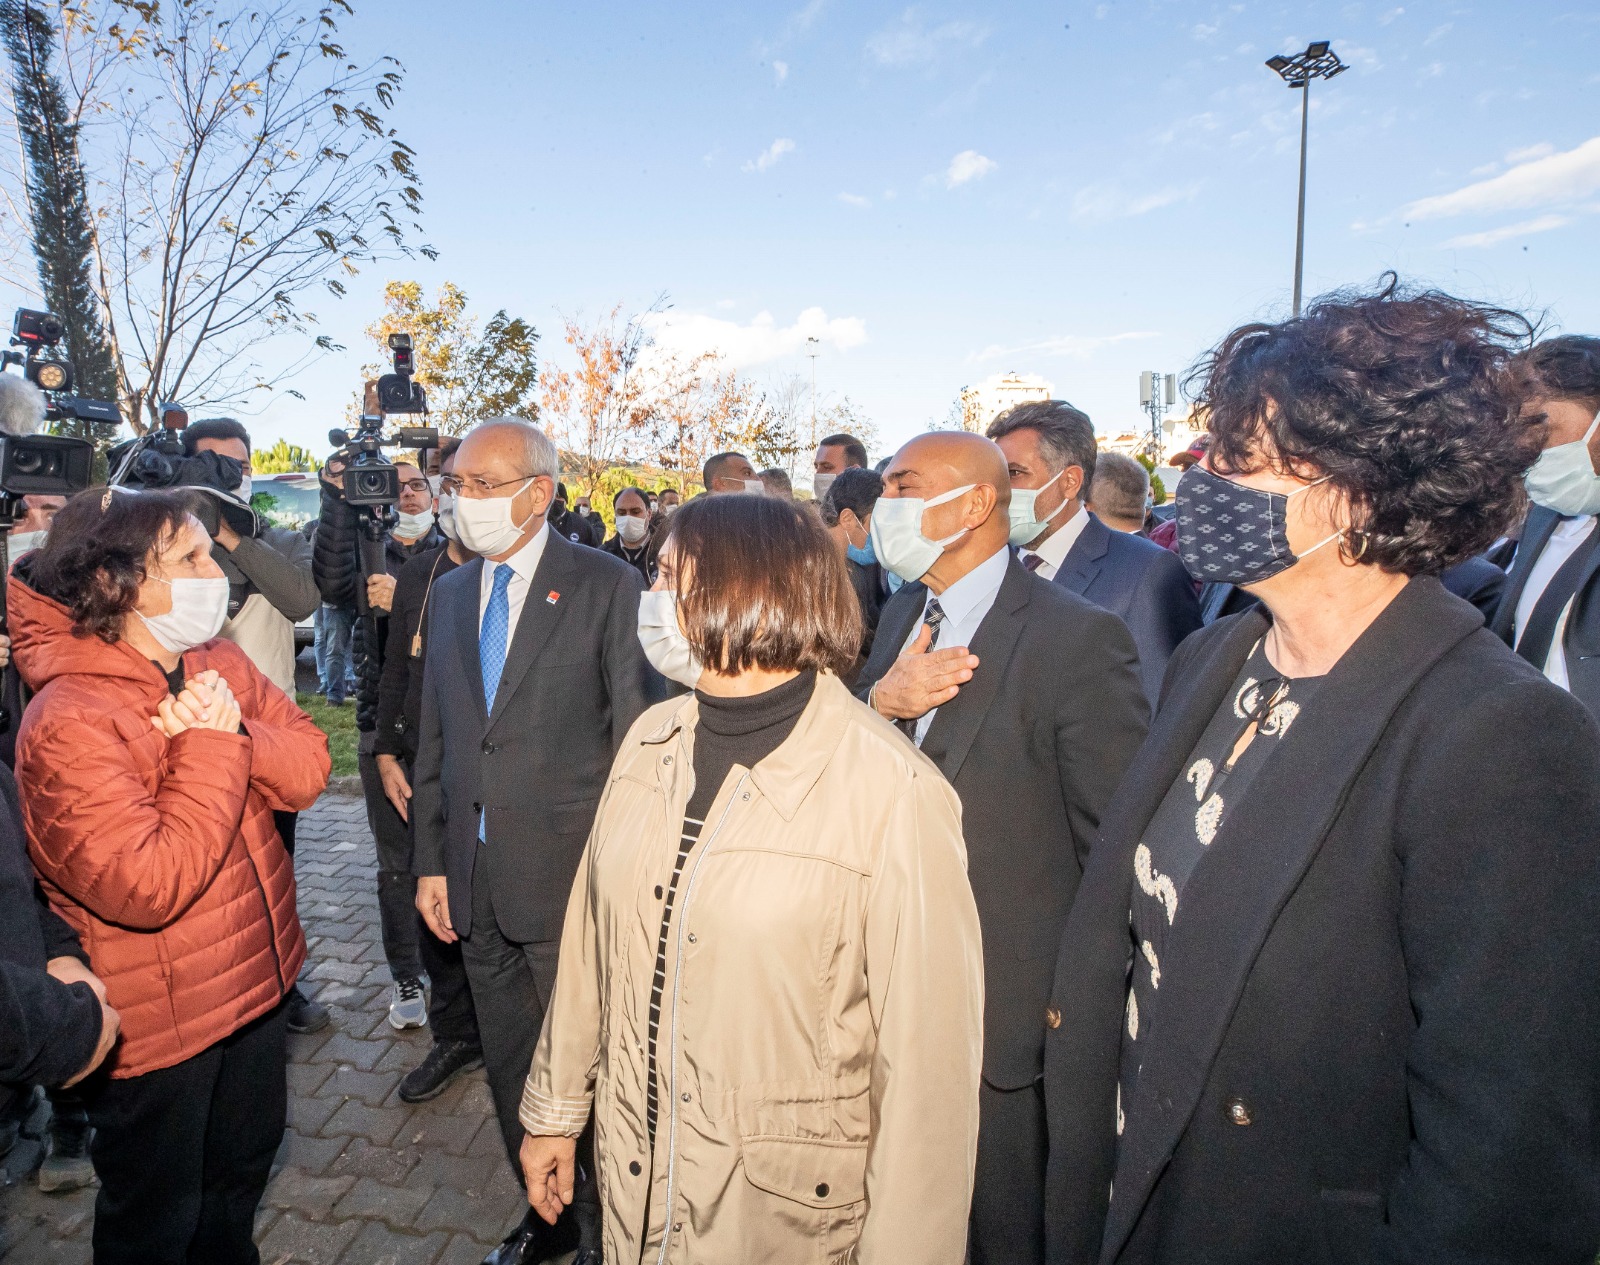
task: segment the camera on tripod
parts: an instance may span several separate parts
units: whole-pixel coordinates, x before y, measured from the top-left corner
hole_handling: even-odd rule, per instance
[[[393,373],[381,376],[376,382],[380,410],[385,414],[421,414],[427,412],[424,389],[413,380],[415,368],[411,334],[403,333],[390,334],[386,343],[393,354]]]
[[[0,369],[11,364],[21,365],[24,376],[46,393],[46,419],[53,421],[70,418],[117,426],[122,421],[120,412],[113,401],[87,399],[72,395],[74,368],[70,359],[57,346],[65,334],[64,322],[53,313],[20,308],[15,312],[11,345],[24,347],[26,352],[6,351],[0,354]]]

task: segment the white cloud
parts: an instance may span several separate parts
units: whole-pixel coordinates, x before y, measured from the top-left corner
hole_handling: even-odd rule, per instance
[[[776,83],[780,85],[787,79],[789,72],[789,67],[787,63],[781,60],[775,60],[772,64],[776,79]]]
[[[741,169],[747,172],[765,172],[774,166],[787,154],[795,151],[795,142],[787,138],[778,138],[764,151],[754,159],[744,163]]]
[[[804,352],[808,338],[815,337],[823,344],[840,351],[847,351],[868,341],[864,321],[857,317],[829,318],[821,307],[811,307],[800,312],[793,325],[779,326],[770,312],[762,311],[746,324],[703,314],[668,311],[645,318],[660,350],[690,356],[710,351],[720,352],[732,367],[745,369]]]
[[[982,178],[997,168],[998,163],[974,150],[969,149],[961,152],[953,157],[945,174],[946,187],[952,189],[976,179]]]
[[[1423,41],[1424,46],[1430,45],[1442,38],[1453,29],[1454,22],[1447,22],[1434,28]]]
[[[1220,25],[1215,25],[1199,23],[1192,28],[1192,34],[1195,39],[1202,41],[1207,41],[1216,35],[1221,30]]]
[[[1554,146],[1546,141],[1508,152],[1504,160],[1511,165],[1531,161],[1549,156],[1555,152]]]
[[[1380,25],[1385,26],[1390,24],[1405,13],[1404,7],[1397,7],[1386,12],[1379,17],[1378,21]]]
[[[1530,220],[1482,232],[1462,235],[1450,239],[1443,243],[1443,248],[1487,248],[1507,240],[1561,228],[1572,222],[1571,217],[1555,214],[1549,214]]]
[[[1199,191],[1198,183],[1185,186],[1170,186],[1142,195],[1128,193],[1119,186],[1103,183],[1087,186],[1073,196],[1072,215],[1079,220],[1098,222],[1135,217],[1175,203],[1192,199]]]
[[[911,7],[902,12],[899,22],[871,36],[866,43],[866,50],[878,64],[891,67],[930,66],[940,61],[946,52],[975,48],[983,43],[989,33],[987,27],[971,21],[951,21],[930,28],[917,8]]]
[[[1499,175],[1469,185],[1449,193],[1423,198],[1408,205],[1402,213],[1410,219],[1425,220],[1466,214],[1537,208],[1573,202],[1600,191],[1600,135],[1568,151],[1551,153],[1520,163]]]
[[[1157,333],[1148,331],[1129,331],[1116,334],[1097,336],[1061,335],[1025,344],[1007,347],[995,344],[984,348],[975,358],[981,361],[1023,356],[1083,358],[1104,347],[1120,343],[1157,337]]]
[[[863,209],[870,208],[872,204],[869,198],[847,192],[841,192],[837,195],[838,200],[850,206]]]

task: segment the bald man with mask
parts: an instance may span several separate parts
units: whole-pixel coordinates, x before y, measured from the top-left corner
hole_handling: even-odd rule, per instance
[[[1008,546],[1009,483],[1005,456],[994,442],[972,433],[940,432],[913,439],[893,457],[872,517],[871,536],[879,561],[907,581],[881,612],[875,646],[858,684],[858,696],[898,726],[939,767],[961,797],[969,874],[983,929],[986,998],[980,1134],[969,1238],[970,1265],[1034,1265],[1044,1260],[1043,1213],[1046,1137],[1040,1082],[1045,1031],[1062,1020],[1048,1008],[1060,935],[1103,810],[1142,741],[1149,717],[1131,636],[1119,618],[1025,569]]]

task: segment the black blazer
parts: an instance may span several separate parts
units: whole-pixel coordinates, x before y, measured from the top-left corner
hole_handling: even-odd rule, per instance
[[[451,921],[461,933],[471,926],[472,883],[489,881],[498,922],[509,939],[520,942],[558,939],[570,889],[613,757],[631,724],[651,702],[659,681],[646,663],[637,634],[640,582],[636,570],[600,551],[573,544],[553,532],[548,537],[506,655],[492,714],[486,716],[478,644],[482,560],[474,560],[436,581],[430,610],[413,804],[416,873],[447,876]],[[478,844],[479,808],[488,816],[489,844]],[[475,875],[481,861],[488,874]]]
[[[1431,579],[1414,579],[1343,657],[1229,815],[1181,894],[1133,1102],[1122,1102],[1126,1132],[1116,1138],[1117,1080],[1130,959],[1129,906],[1137,842],[1269,621],[1256,609],[1196,634],[1176,655],[1157,723],[1106,817],[1063,937],[1053,1001],[1063,1020],[1047,1037],[1045,1084],[1050,1143],[1046,1234],[1051,1265],[1213,1261],[1239,1265],[1406,1261],[1592,1264],[1600,1237],[1600,1184],[1596,1180],[1600,1007],[1600,862],[1600,731],[1579,705],[1499,644],[1472,608]]]
[[[1202,626],[1194,586],[1179,557],[1144,537],[1114,531],[1089,512],[1085,525],[1054,576],[1055,583],[1119,616],[1130,630],[1139,656],[1139,674],[1147,699],[1154,705],[1171,655],[1181,641]]]
[[[1048,1001],[1060,934],[1104,807],[1140,744],[1148,722],[1148,707],[1139,686],[1132,638],[1118,618],[1025,570],[1013,554],[993,606],[969,644],[981,665],[956,698],[938,709],[921,748],[953,785],[962,802],[968,870],[983,930],[985,968],[984,1076],[995,1088],[1014,1089],[1033,1084],[1039,1076]],[[905,585],[883,606],[875,646],[856,687],[863,701],[894,661],[922,614],[927,590],[919,583]]]
[[[1578,585],[1562,639],[1571,692],[1588,708],[1590,714],[1600,719],[1600,549],[1592,554]],[[1529,510],[1491,627],[1510,646],[1515,638],[1515,613],[1531,570],[1547,545],[1562,516],[1537,504]]]

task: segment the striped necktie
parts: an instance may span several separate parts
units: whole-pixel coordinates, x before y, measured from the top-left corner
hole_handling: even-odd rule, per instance
[[[943,623],[947,618],[946,613],[935,596],[930,595],[924,614],[922,623],[930,629],[931,635],[927,649],[928,653],[937,648]],[[900,720],[895,722],[912,742],[917,744],[917,730],[922,718]]]

